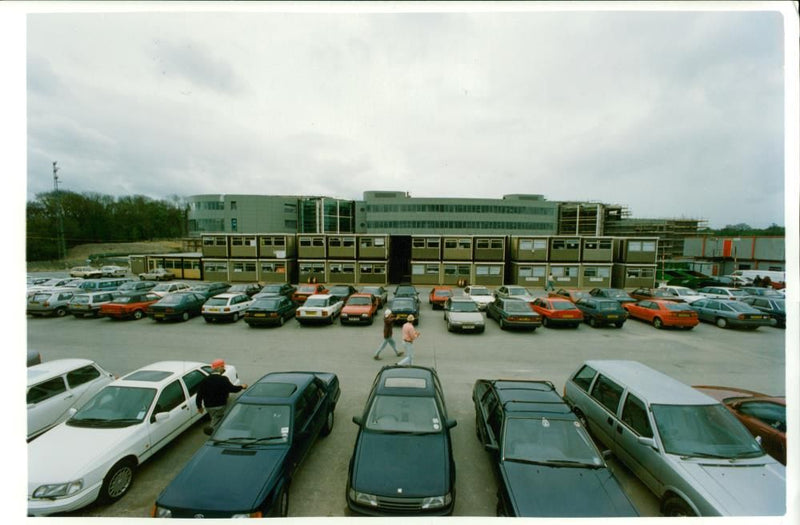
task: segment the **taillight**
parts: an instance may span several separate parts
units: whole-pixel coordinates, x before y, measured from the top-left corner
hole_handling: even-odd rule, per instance
[[[174,313],[174,308],[166,308],[165,313]]]
[[[747,317],[743,314],[740,314],[736,317],[740,320],[745,320],[746,318]]]
[[[222,310],[225,312],[229,312],[230,310],[230,308],[228,307],[226,307]]]
[[[48,307],[49,306],[49,302],[44,302],[43,305],[44,307]]]

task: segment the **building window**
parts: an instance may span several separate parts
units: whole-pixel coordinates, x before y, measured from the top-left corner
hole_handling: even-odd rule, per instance
[[[215,238],[213,237],[203,237],[202,240],[204,246],[213,246],[215,243]]]
[[[238,231],[238,222],[237,218],[231,218],[231,231],[234,232]]]
[[[222,272],[227,273],[228,269],[227,262],[223,261],[205,261],[203,267],[205,272]]]
[[[230,201],[230,209],[233,210],[237,210],[237,201]]]
[[[455,239],[445,239],[444,244],[445,249],[456,249],[458,245],[457,240]]]
[[[226,241],[226,237],[219,236],[221,237],[215,237],[215,245],[218,246],[225,246],[227,245]]]
[[[243,238],[241,237],[232,237],[231,240],[231,245],[234,246],[242,246],[243,244]]]

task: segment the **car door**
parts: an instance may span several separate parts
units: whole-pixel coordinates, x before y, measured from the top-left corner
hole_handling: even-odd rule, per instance
[[[150,446],[147,456],[151,455],[167,444],[184,429],[187,427],[196,411],[189,404],[183,384],[179,379],[175,379],[160,391],[147,422],[150,441]],[[167,418],[159,421],[155,416],[162,413],[168,414]]]
[[[785,439],[786,425],[786,419],[785,406],[771,401],[754,399],[755,400],[746,400],[734,403],[732,407],[740,421],[744,424],[753,435],[761,438],[762,447],[771,455],[785,464],[786,460],[786,443]]]
[[[321,406],[324,395],[324,391],[313,381],[298,398],[295,404],[293,427],[292,447],[290,452],[291,470],[295,470],[306,456],[317,436],[324,422],[326,414],[322,414]]]
[[[27,405],[28,435],[35,433],[55,423],[63,413],[71,407],[73,395],[67,388],[65,378],[61,375],[41,382],[30,387],[27,392]]]
[[[616,454],[615,426],[617,422],[617,415],[624,388],[601,373],[595,381],[589,394],[593,401],[586,404],[585,416],[592,422],[592,429],[595,435],[602,443]]]
[[[623,402],[619,419],[614,425],[614,435],[617,445],[614,452],[622,461],[653,492],[660,495],[663,491],[663,484],[658,473],[663,460],[655,440],[652,444],[639,442],[639,438],[644,438],[654,440],[653,424],[650,419],[650,415],[646,405],[640,398],[628,391]]]

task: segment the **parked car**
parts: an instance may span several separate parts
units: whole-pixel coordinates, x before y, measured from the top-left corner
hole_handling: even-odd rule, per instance
[[[195,409],[195,395],[203,379],[210,374],[210,366],[199,362],[167,361],[149,365],[128,374],[107,385],[69,418],[30,443],[28,447],[28,515],[39,516],[76,510],[98,499],[108,503],[117,501],[128,492],[134,480],[135,469],[203,416]],[[235,367],[227,364],[224,374],[236,385],[241,384]]]
[[[230,287],[230,284],[223,282],[209,282],[207,283],[203,283],[193,284],[190,289],[192,291],[203,295],[207,298],[213,297],[219,294],[227,292]]]
[[[362,293],[366,293],[371,294],[376,297],[380,300],[379,308],[383,308],[383,306],[387,303],[388,299],[388,293],[386,289],[382,286],[378,285],[368,285],[363,287],[359,290],[361,294]]]
[[[308,297],[304,303],[296,309],[296,319],[300,324],[317,323],[323,323],[332,324],[343,308],[343,302],[338,298],[328,294],[315,294]]]
[[[477,303],[468,297],[455,297],[447,300],[444,306],[444,320],[448,331],[451,332],[458,330],[463,332],[467,331],[481,333],[485,331],[485,321],[484,316],[479,309]]]
[[[157,269],[148,272],[144,272],[138,275],[140,280],[147,280],[162,281],[171,280],[175,278],[174,274],[170,272],[163,268],[155,268]]]
[[[190,318],[201,314],[202,308],[207,299],[204,296],[198,293],[190,291],[179,291],[164,296],[156,302],[150,305],[146,311],[147,315],[157,322],[172,320],[188,321]]]
[[[768,326],[772,323],[770,315],[755,308],[741,301],[720,299],[711,299],[707,298],[693,302],[690,307],[698,313],[699,320],[716,324],[719,328],[738,327],[754,330],[761,326]]]
[[[395,318],[395,323],[400,324],[404,323],[409,315],[413,315],[415,319],[411,322],[416,326],[419,322],[420,316],[419,302],[412,297],[395,297],[390,301],[388,309],[392,311]]]
[[[89,278],[98,278],[102,277],[102,272],[100,269],[89,266],[79,266],[71,268],[69,275],[72,277]]]
[[[579,417],[586,422],[591,433],[642,481],[660,500],[661,512],[668,516],[740,516],[783,515],[786,511],[786,468],[769,456],[747,430],[721,403],[666,375],[635,361],[591,360],[583,363],[565,382],[565,397]]]
[[[613,325],[618,328],[622,328],[628,316],[627,310],[616,300],[589,296],[588,298],[581,298],[574,302],[575,306],[581,311],[584,321],[594,328],[607,325]]]
[[[319,295],[327,293],[327,288],[322,284],[313,283],[315,284],[299,284],[291,297],[294,302],[301,305],[312,295]]]
[[[174,293],[179,292],[193,291],[197,293],[197,290],[185,282],[176,281],[174,282],[163,282],[158,284],[150,290],[150,292],[161,297]]]
[[[630,296],[637,301],[655,299],[660,299],[669,300],[675,302],[684,302],[683,299],[668,292],[663,288],[638,288],[629,293]]]
[[[178,474],[159,495],[153,508],[152,516],[160,518],[206,518],[215,519],[269,517],[286,517],[288,513],[290,485],[295,472],[309,453],[317,438],[329,435],[334,425],[334,412],[340,393],[338,376],[327,372],[274,372],[264,376],[238,397],[208,441],[194,455]]]
[[[773,288],[769,288],[749,286],[739,288],[751,296],[755,296],[773,298],[783,298],[784,296],[781,292]]]
[[[534,312],[529,302],[513,299],[500,297],[496,297],[494,301],[488,305],[486,311],[487,317],[495,319],[502,330],[509,328],[523,328],[533,331],[542,325],[542,317],[539,313]]]
[[[341,311],[340,320],[340,324],[372,324],[376,313],[380,304],[380,299],[370,294],[358,293],[354,293],[348,298]]]
[[[135,281],[131,280],[124,283],[119,286],[116,291],[120,293],[137,292],[146,292],[152,290],[158,283],[151,281]]]
[[[504,285],[497,288],[495,292],[495,297],[497,297],[520,300],[528,302],[533,302],[534,297],[526,287],[515,285]]]
[[[708,298],[720,299],[737,300],[748,296],[748,293],[742,290],[737,288],[718,286],[706,286],[708,287],[703,287],[697,290],[698,293]]]
[[[733,387],[697,385],[693,387],[719,401],[739,419],[762,446],[766,452],[782,464],[786,466],[786,398],[782,396],[771,396],[761,393]]]
[[[76,293],[68,303],[68,310],[74,317],[79,318],[88,316],[97,317],[100,313],[100,309],[102,305],[112,301],[115,297],[114,292],[92,292],[88,293]]]
[[[697,312],[691,309],[690,305],[683,303],[678,303],[667,300],[643,300],[636,303],[626,303],[623,305],[631,317],[650,323],[656,328],[659,329],[666,327],[677,327],[690,330],[699,323]]]
[[[145,317],[148,307],[158,301],[160,297],[149,292],[142,293],[138,292],[133,292],[126,294],[117,296],[111,301],[101,305],[99,313],[102,316],[118,319],[124,319],[131,318],[137,320]]]
[[[344,285],[340,284],[331,286],[327,293],[335,297],[340,300],[344,303],[352,294],[357,292],[356,288],[351,285]]]
[[[419,295],[418,291],[414,285],[406,284],[401,284],[396,286],[393,295],[394,298],[401,297],[409,297],[414,298],[419,303]]]
[[[64,291],[43,291],[35,293],[27,299],[26,313],[34,317],[43,316],[53,316],[62,317],[68,313],[69,309],[68,305],[76,292],[66,290]]]
[[[554,291],[548,292],[548,297],[553,297],[566,299],[574,303],[576,303],[579,299],[591,297],[593,296],[587,291],[580,290],[574,289],[567,289],[561,288]]]
[[[444,285],[440,286],[433,286],[429,293],[429,303],[432,307],[432,309],[443,308],[446,301],[453,296],[453,292],[452,287]]]
[[[259,293],[262,288],[259,284],[255,283],[238,283],[230,286],[226,291],[230,293],[244,293],[249,296],[253,297]]]
[[[296,314],[297,305],[287,297],[283,295],[273,295],[275,296],[255,297],[253,303],[246,309],[243,317],[245,322],[250,326],[256,326],[275,325],[282,326],[287,319],[293,318]]]
[[[572,302],[566,299],[553,297],[541,298],[535,299],[531,304],[534,311],[542,316],[542,324],[546,327],[550,327],[562,325],[577,328],[583,320],[583,314]]]
[[[602,297],[616,300],[621,303],[632,302],[637,301],[622,289],[616,288],[595,288],[590,290],[589,294],[594,297]]]
[[[73,278],[58,278],[46,279],[35,284],[29,284],[26,291],[26,295],[29,297],[35,293],[41,291],[61,291],[70,289],[74,291],[83,280],[80,278]]]
[[[703,298],[706,296],[701,295],[694,289],[682,286],[674,286],[668,285],[659,287],[665,294],[665,298],[670,298],[681,299],[682,301],[690,304],[695,301]]]
[[[346,492],[348,508],[355,513],[377,516],[424,516],[451,515],[455,502],[455,469],[450,432],[457,422],[448,418],[443,391],[435,369],[416,366],[388,366],[381,369],[374,382],[362,415],[352,417],[359,428],[349,466]]]
[[[234,322],[244,315],[244,312],[252,305],[253,301],[247,294],[241,293],[229,293],[225,292],[214,296],[206,300],[201,309],[201,314],[206,322],[220,321],[224,320]]]
[[[464,288],[464,294],[474,301],[475,301],[481,311],[486,309],[487,305],[494,301],[494,294],[487,287],[478,285],[471,285]]]
[[[114,265],[108,265],[104,266],[100,269],[102,277],[124,277],[127,273],[127,268]]]
[[[479,379],[474,386],[472,395],[476,416],[476,430],[479,441],[489,453],[498,486],[497,515],[517,517],[636,517],[638,513],[607,465],[586,430],[549,381]]]
[[[48,430],[68,417],[70,408],[79,408],[104,386],[114,380],[114,376],[89,359],[59,359],[27,367],[27,439],[30,440]]]
[[[113,278],[88,278],[81,281],[77,286],[82,292],[109,291],[118,291],[120,287],[133,280],[129,278],[119,277]]]
[[[765,296],[753,296],[744,298],[740,301],[770,315],[774,322],[775,326],[782,328],[786,328],[786,316],[785,299],[781,293],[777,297]]]
[[[292,295],[296,289],[296,287],[288,283],[268,283],[262,287],[260,291],[253,297],[284,296],[291,299]]]

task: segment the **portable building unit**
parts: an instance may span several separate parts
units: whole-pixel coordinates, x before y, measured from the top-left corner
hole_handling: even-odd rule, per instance
[[[353,260],[357,258],[357,249],[356,238],[354,234],[345,235],[331,234],[327,236],[327,258],[332,259],[349,259]]]
[[[298,283],[308,283],[312,282],[321,283],[326,283],[326,262],[323,260],[302,260],[298,259]]]
[[[613,237],[583,237],[581,240],[582,247],[581,252],[581,260],[584,262],[613,262],[614,253],[613,246]]]
[[[547,263],[536,263],[511,261],[511,274],[510,279],[512,284],[528,287],[536,288],[540,287],[545,288],[547,280]]]
[[[579,288],[607,288],[611,287],[612,279],[612,274],[613,264],[609,263],[605,264],[601,263],[583,263],[581,266],[581,278],[579,284]]]
[[[259,250],[257,255],[261,258],[292,259],[297,256],[297,251],[296,236],[293,234],[264,234],[258,236]]]
[[[473,259],[476,261],[504,261],[506,248],[506,236],[476,236],[474,239],[474,255]]]
[[[231,259],[229,264],[230,270],[229,274],[231,282],[245,282],[249,283],[258,281],[257,260],[253,259],[245,260],[241,260]]]
[[[204,280],[215,281],[229,281],[229,259],[207,259],[203,258],[203,273],[202,277]]]
[[[441,262],[442,271],[440,284],[449,285],[460,285],[468,283],[472,275],[472,263],[468,261],[461,262]]]
[[[636,238],[615,238],[615,257],[614,262],[625,264],[656,264],[657,258],[658,238]]]
[[[554,277],[554,286],[557,288],[578,288],[580,285],[580,268],[581,264],[550,264],[548,270]]]
[[[549,262],[579,262],[581,259],[581,239],[578,237],[564,237],[558,236],[549,238]]]
[[[364,234],[358,236],[358,259],[377,260],[385,260],[389,259],[390,253],[390,238],[388,234]]]
[[[297,236],[298,252],[297,250],[298,260],[303,259],[325,259],[327,255],[325,234],[298,234]]]
[[[384,285],[388,284],[388,261],[365,261],[359,260],[357,266],[356,282],[362,284],[375,284]]]
[[[226,235],[202,235],[202,254],[204,258],[207,257],[213,258],[218,257],[226,258],[230,256],[228,245],[228,239]]]
[[[147,270],[147,256],[143,255],[129,255],[128,257],[130,272],[135,275],[143,273]]]
[[[655,275],[656,265],[614,263],[612,273],[612,287],[625,289],[643,287],[655,287]]]
[[[256,235],[249,235],[244,234],[240,235],[229,235],[230,257],[235,258],[256,258],[258,255],[258,247]]]
[[[158,268],[163,268],[173,274],[176,279],[201,279],[201,271],[200,269],[201,255],[197,253],[186,253],[184,254],[166,254],[150,255],[146,256],[146,267],[152,271]]]
[[[441,283],[442,277],[442,263],[437,261],[411,261],[411,283],[415,285],[437,285]]]
[[[548,261],[549,245],[549,238],[545,236],[531,237],[533,236],[512,236],[510,239],[510,257],[512,261],[525,262],[529,261],[534,262],[544,262]]]
[[[328,260],[326,264],[327,283],[332,284],[356,284],[356,262],[352,260],[343,261]]]
[[[473,257],[473,237],[465,235],[463,236],[443,236],[442,241],[443,248],[442,251],[442,261],[471,261]]]
[[[441,260],[441,249],[442,239],[440,235],[416,235],[411,237],[411,260]]]
[[[263,259],[258,261],[258,270],[257,281],[263,283],[277,283],[281,284],[294,282],[294,278],[296,271],[297,261],[294,259]]]
[[[504,282],[504,273],[505,263],[499,262],[475,262],[473,265],[473,275],[470,282],[477,285],[494,286],[501,286]]]

